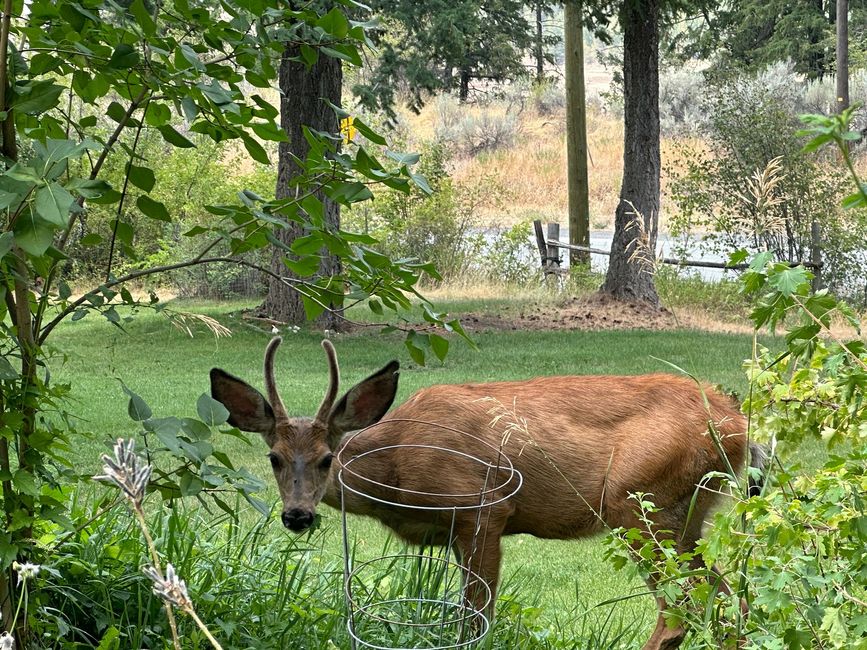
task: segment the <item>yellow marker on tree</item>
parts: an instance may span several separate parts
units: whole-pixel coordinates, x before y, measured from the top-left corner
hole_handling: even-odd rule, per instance
[[[344,144],[348,144],[353,141],[357,130],[354,126],[354,117],[349,116],[340,120],[340,131],[343,137]]]

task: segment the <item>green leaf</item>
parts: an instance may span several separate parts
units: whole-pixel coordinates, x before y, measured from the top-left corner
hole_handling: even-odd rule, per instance
[[[190,471],[185,471],[181,477],[179,485],[181,495],[185,497],[194,496],[203,490],[204,484],[200,478]]]
[[[96,650],[118,650],[119,646],[120,633],[116,627],[112,625],[106,630],[95,649]],[[141,0],[137,0],[137,2],[141,2]]]
[[[156,31],[156,26],[150,13],[145,7],[143,0],[134,0],[129,7],[130,11],[136,19],[136,22],[146,36],[153,36]]]
[[[179,132],[172,126],[169,124],[165,124],[157,127],[166,142],[176,147],[183,148],[194,148],[196,145],[190,140]]]
[[[109,105],[106,110],[106,115],[110,118],[116,122],[121,123],[125,119],[126,115],[126,109],[122,105],[115,101],[112,101]]]
[[[321,28],[327,33],[335,38],[335,40],[343,40],[348,34],[350,25],[348,20],[341,10],[334,6],[328,13],[321,17],[316,21],[316,25]]]
[[[254,497],[245,491],[243,493],[244,497],[248,502],[252,506],[261,514],[265,517],[268,517],[270,514],[270,509],[267,503],[255,497]]]
[[[0,357],[0,380],[14,380],[18,378],[19,374],[15,369],[5,357]]]
[[[356,118],[353,122],[353,125],[358,132],[373,143],[385,146],[387,142],[385,138],[376,132],[360,119]]]
[[[104,180],[88,179],[83,179],[77,178],[69,181],[66,185],[67,190],[76,192],[84,198],[93,199],[99,197],[108,192],[112,191],[111,185]]]
[[[416,153],[402,153],[390,151],[386,151],[386,156],[400,164],[401,166],[406,165],[410,166],[416,164],[420,159],[420,154]]]
[[[16,112],[37,115],[41,114],[54,108],[58,103],[61,93],[66,89],[48,80],[31,80],[24,85],[15,85],[15,96],[11,106]]]
[[[97,233],[93,232],[86,235],[79,240],[78,243],[83,246],[98,246],[103,242],[102,235]]]
[[[302,43],[299,48],[302,59],[307,66],[311,67],[317,63],[319,55],[317,50],[304,43]]]
[[[210,428],[203,422],[199,420],[191,418],[183,418],[181,421],[182,428],[191,438],[203,440],[209,438],[212,433]]]
[[[74,197],[64,188],[56,183],[52,183],[37,189],[34,206],[38,215],[50,223],[59,227],[65,227],[68,221],[70,209],[75,201]]]
[[[197,412],[200,419],[208,426],[218,426],[228,421],[229,413],[224,405],[204,392],[197,400]]]
[[[119,43],[115,49],[106,65],[110,68],[125,70],[135,67],[139,62],[140,57],[138,53],[131,45],[124,43]]]
[[[449,340],[437,334],[431,333],[429,337],[431,348],[435,355],[440,361],[444,361],[448,353],[449,347]]]
[[[264,148],[252,137],[243,132],[241,136],[247,151],[254,160],[263,164],[270,164],[270,161]]]
[[[864,192],[859,191],[844,198],[841,205],[845,209],[857,209],[867,205],[867,200]]]
[[[156,180],[154,172],[149,168],[141,166],[136,166],[131,164],[127,164],[127,171],[129,179],[132,184],[145,192],[150,192],[155,185]]]
[[[404,342],[404,343],[412,359],[420,366],[425,366],[425,352],[422,346],[429,347],[429,340],[427,335],[420,335],[414,331],[409,331]]]
[[[768,277],[769,284],[785,296],[788,297],[794,294],[804,294],[809,288],[809,281],[810,273],[803,267],[799,266],[797,267],[790,267],[773,271]]]
[[[12,481],[16,488],[21,492],[30,496],[38,496],[39,492],[39,487],[33,474],[26,470],[20,468],[14,473]]]
[[[28,254],[37,257],[42,256],[52,244],[54,235],[56,229],[40,219],[33,218],[30,209],[26,209],[19,217],[15,224],[14,230],[15,236],[15,243]]]
[[[171,222],[171,218],[164,204],[158,201],[152,199],[146,195],[142,195],[137,199],[136,204],[140,211],[147,216],[158,221]]]
[[[306,318],[310,321],[314,320],[326,310],[321,301],[305,294],[301,294],[302,301],[305,311]]]
[[[12,248],[14,241],[14,237],[13,233],[8,231],[0,234],[0,259],[2,259]]]
[[[140,396],[132,391],[126,386],[122,384],[123,391],[129,396],[128,409],[128,414],[131,419],[138,422],[148,420],[152,417],[152,412],[150,408]]]
[[[433,191],[429,184],[427,180],[423,175],[415,173],[409,173],[409,175],[413,181],[424,193],[429,195],[433,194]]]

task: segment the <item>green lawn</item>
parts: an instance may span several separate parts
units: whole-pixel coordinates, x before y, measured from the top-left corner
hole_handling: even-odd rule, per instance
[[[164,317],[145,312],[126,325],[124,332],[93,316],[61,326],[53,343],[68,355],[64,361],[59,355],[50,365],[54,381],[72,382],[73,409],[81,420],[79,427],[96,435],[76,446],[74,451],[81,470],[97,469],[98,457],[115,437],[135,435],[140,428],[127,417],[127,404],[121,382],[143,397],[158,417],[195,415],[196,398],[208,389],[208,370],[218,365],[261,388],[262,352],[271,335],[257,331],[230,314],[242,304],[174,304],[174,308],[213,315],[234,331],[231,337],[218,340],[204,330],[192,338],[168,324]],[[396,357],[402,365],[399,401],[417,389],[431,384],[528,378],[539,375],[607,373],[626,374],[672,370],[663,360],[677,365],[703,379],[742,393],[747,387],[740,363],[751,353],[751,337],[691,331],[663,332],[635,331],[599,332],[496,332],[476,335],[479,352],[456,340],[445,363],[433,362],[426,368],[412,363],[398,334],[382,335],[376,329],[332,338],[341,364],[344,389]],[[503,574],[508,585],[505,590],[524,605],[545,607],[544,616],[561,621],[601,602],[643,589],[643,583],[627,571],[617,573],[603,560],[600,540],[573,542],[542,541],[525,535],[507,539]],[[328,375],[318,331],[286,335],[277,360],[277,377],[288,410],[295,415],[313,414],[325,389]],[[214,443],[269,484],[266,501],[277,502],[263,443],[254,438],[252,447],[226,435]],[[624,626],[649,626],[654,616],[654,602],[647,596],[618,603],[615,615]],[[324,523],[322,553],[333,559],[339,557],[341,545],[339,517],[323,505]],[[353,519],[349,526],[363,548],[381,550],[385,534],[373,523]],[[450,309],[478,309],[478,305],[451,304]]]

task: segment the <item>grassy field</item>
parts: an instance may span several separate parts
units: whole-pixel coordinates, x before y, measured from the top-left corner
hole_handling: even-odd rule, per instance
[[[82,471],[96,470],[99,455],[115,437],[138,434],[139,427],[129,419],[121,381],[145,399],[157,417],[194,415],[197,396],[208,390],[208,370],[217,365],[261,388],[262,352],[271,335],[246,326],[233,312],[244,306],[240,303],[174,304],[175,309],[209,314],[228,326],[234,334],[218,340],[204,330],[192,338],[168,324],[163,316],[142,313],[122,331],[93,316],[62,326],[53,342],[69,356],[51,363],[53,380],[72,382],[73,409],[80,419],[79,429],[93,431],[93,437],[77,445],[74,451]],[[423,386],[439,383],[476,382],[565,374],[631,374],[670,370],[664,359],[706,380],[743,393],[746,385],[740,362],[751,354],[751,336],[690,331],[492,332],[475,335],[479,352],[456,340],[446,361],[419,367],[411,361],[400,336],[368,330],[332,338],[341,363],[343,388],[347,388],[394,358],[401,360],[400,401]],[[504,565],[505,593],[523,605],[543,607],[542,616],[567,627],[582,619],[582,613],[607,600],[644,590],[643,582],[628,571],[617,573],[604,561],[599,540],[575,542],[542,541],[525,535],[507,539]],[[320,345],[321,331],[304,331],[286,336],[277,361],[277,376],[287,408],[292,414],[311,415],[327,387],[327,369]],[[265,445],[255,438],[251,447],[231,436],[222,436],[214,444],[268,483],[266,502],[277,503],[277,496],[265,454]],[[646,596],[615,604],[614,619],[633,628],[649,628],[655,615],[652,599]],[[340,555],[340,527],[338,514],[323,506],[324,526],[316,544],[325,561],[337,561]],[[350,526],[361,551],[382,549],[386,535],[373,523],[352,519]],[[471,302],[454,301],[443,306],[454,312],[504,307],[502,301],[476,299]]]

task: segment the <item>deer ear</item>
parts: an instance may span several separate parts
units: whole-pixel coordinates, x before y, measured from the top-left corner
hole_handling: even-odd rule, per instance
[[[385,414],[393,402],[396,394],[399,375],[399,361],[392,361],[379,371],[359,383],[349,390],[332,409],[329,418],[329,431],[337,440],[330,440],[331,447],[334,448],[339,437],[346,432],[364,428],[380,420]]]
[[[270,448],[275,434],[275,417],[271,406],[262,394],[244,381],[220,369],[215,368],[210,371],[211,393],[212,397],[223,404],[229,412],[228,423],[242,430],[261,434]]]

